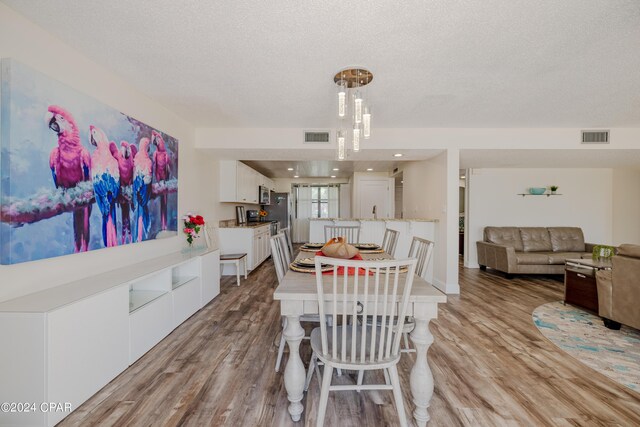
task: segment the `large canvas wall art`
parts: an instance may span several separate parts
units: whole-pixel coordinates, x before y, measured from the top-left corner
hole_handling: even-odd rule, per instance
[[[2,80],[0,106],[0,264],[12,264],[177,235],[178,141],[172,137],[11,59],[3,59],[1,63]]]

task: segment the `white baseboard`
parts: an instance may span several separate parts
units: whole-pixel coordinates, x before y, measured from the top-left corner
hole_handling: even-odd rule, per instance
[[[465,268],[469,268],[476,269],[480,268],[480,265],[477,263],[465,263],[464,266]]]
[[[445,283],[438,279],[434,278],[433,285],[438,289],[443,292],[447,294],[459,294],[460,292],[460,288],[458,283]]]

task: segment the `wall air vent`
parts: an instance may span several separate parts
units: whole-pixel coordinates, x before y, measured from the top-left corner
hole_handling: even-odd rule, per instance
[[[315,144],[326,144],[330,142],[330,131],[304,131],[304,143]]]
[[[582,130],[582,144],[609,144],[609,130],[588,130],[590,131]]]

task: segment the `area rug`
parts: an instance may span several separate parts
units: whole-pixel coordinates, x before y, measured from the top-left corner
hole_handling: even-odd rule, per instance
[[[586,365],[619,383],[636,391],[640,392],[640,331],[624,326],[618,331],[608,329],[603,324],[601,318],[582,309],[569,305],[565,305],[561,302],[552,302],[537,307],[533,313],[533,321],[543,335],[560,348]]]

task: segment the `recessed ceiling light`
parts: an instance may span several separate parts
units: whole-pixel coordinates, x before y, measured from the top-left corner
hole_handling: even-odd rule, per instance
[[[464,179],[467,177],[465,175],[461,175],[460,178],[460,179]]]
[[[373,168],[368,168],[365,170],[369,171],[373,171]]]
[[[404,155],[401,153],[398,153],[394,154],[394,157],[401,157]]]
[[[331,170],[335,171],[339,171],[339,168],[334,168]]]
[[[299,176],[298,175],[294,175],[294,178],[299,178]]]
[[[336,175],[332,175],[331,178],[336,178]]]
[[[291,168],[287,168],[288,171],[292,171],[295,169]]]

